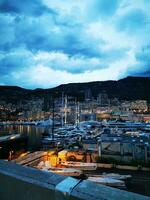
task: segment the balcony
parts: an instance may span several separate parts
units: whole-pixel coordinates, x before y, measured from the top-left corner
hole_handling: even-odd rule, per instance
[[[124,200],[150,200],[150,198],[145,196],[140,195],[105,186],[95,184],[88,181],[82,180],[78,180],[70,177],[66,177],[47,172],[44,172],[39,170],[26,167],[13,163],[6,161],[0,160],[0,200],[66,200]]]

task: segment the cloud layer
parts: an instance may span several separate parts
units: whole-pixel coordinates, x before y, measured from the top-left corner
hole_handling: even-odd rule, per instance
[[[52,87],[63,83],[74,82],[94,81],[99,80],[118,79],[129,75],[146,76],[150,76],[150,39],[149,35],[150,31],[150,0],[134,0],[130,1],[126,0],[75,0],[77,1],[67,0],[63,1],[59,0],[52,1],[46,0],[28,0],[24,1],[18,0],[0,0],[0,83],[4,85],[17,85],[28,88],[43,87],[43,88]]]

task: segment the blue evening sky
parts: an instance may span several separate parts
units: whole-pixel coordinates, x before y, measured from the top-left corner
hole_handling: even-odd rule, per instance
[[[45,88],[56,86],[63,83],[76,82],[98,81],[105,80],[116,80],[128,76],[150,76],[150,0],[0,0],[0,85],[16,85],[27,88],[34,88],[38,87]]]

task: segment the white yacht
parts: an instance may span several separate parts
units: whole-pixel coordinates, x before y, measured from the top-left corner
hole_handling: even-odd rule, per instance
[[[49,162],[49,161],[42,161],[35,167],[41,170],[43,170],[49,172],[55,173],[60,175],[69,176],[78,177],[83,174],[83,172],[77,169],[72,168],[68,168],[52,167]]]
[[[125,188],[126,186],[125,187],[125,182],[124,181],[111,178],[105,177],[107,178],[99,177],[88,177],[88,179],[86,180],[90,181],[95,182],[95,183],[109,186],[114,187],[121,188]]]
[[[65,167],[73,168],[82,170],[83,171],[87,171],[96,170],[97,168],[97,164],[95,163],[89,163],[81,162],[77,162],[65,161],[67,162],[62,162],[61,165]]]

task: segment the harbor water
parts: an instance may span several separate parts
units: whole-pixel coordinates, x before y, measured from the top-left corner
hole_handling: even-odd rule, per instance
[[[24,135],[28,136],[28,150],[34,151],[35,150],[40,150],[38,149],[42,146],[41,145],[42,134],[49,133],[51,132],[51,128],[49,127],[41,127],[33,126],[25,125],[27,126],[19,125],[11,125],[7,126],[1,126],[0,129],[0,136],[8,134],[18,133],[16,134]]]

